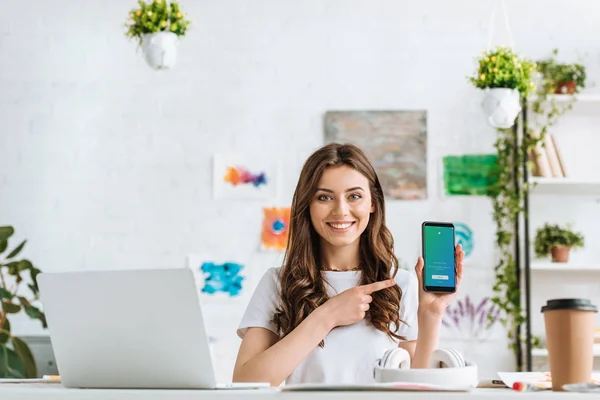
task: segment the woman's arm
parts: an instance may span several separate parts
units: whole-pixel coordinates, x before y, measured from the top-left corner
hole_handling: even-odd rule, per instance
[[[438,345],[439,331],[441,323],[441,318],[428,314],[420,313],[418,319],[419,332],[417,340],[406,341],[399,343],[398,347],[405,349],[410,354],[411,360],[411,368],[429,368],[430,364],[431,356]]]
[[[424,312],[419,312],[418,319],[419,332],[417,340],[412,342],[414,351],[411,353],[411,368],[429,368],[432,354],[438,345],[439,334],[441,323],[441,316]]]
[[[276,334],[265,328],[249,328],[243,338],[234,369],[233,382],[263,382],[267,381],[273,386],[279,386],[326,336],[333,327],[331,322],[322,306],[313,312],[291,332],[278,342]]]
[[[406,345],[399,344],[399,347],[405,348],[411,355],[411,368],[429,368],[431,357],[438,344],[441,324],[445,310],[458,293],[460,284],[462,280],[464,253],[460,244],[455,247],[456,290],[454,293],[444,294],[436,294],[423,291],[423,258],[419,256],[415,269],[418,282],[419,292],[417,319],[418,321],[418,333],[416,343],[408,341]]]

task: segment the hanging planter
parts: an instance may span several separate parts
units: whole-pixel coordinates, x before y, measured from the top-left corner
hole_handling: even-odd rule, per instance
[[[143,34],[142,39],[142,44],[141,44],[145,60],[149,66],[155,69],[167,69],[171,68],[175,65],[177,57],[177,50],[178,38],[173,32],[158,32],[156,33]]]
[[[137,0],[140,8],[131,10],[129,14],[129,19],[127,25],[126,37],[137,40],[144,55],[144,59],[150,67],[156,70],[171,69],[177,62],[177,47],[180,37],[184,36],[190,23],[181,12],[178,1],[157,0],[147,3],[142,0]]]
[[[488,122],[492,127],[504,129],[512,127],[521,110],[520,97],[527,97],[535,88],[535,84],[532,79],[535,73],[535,64],[517,54],[511,49],[504,46],[500,46],[484,52],[478,61],[478,68],[474,76],[468,78],[474,86],[484,90],[484,97],[482,103],[482,107]]]
[[[520,96],[518,90],[505,88],[487,88],[484,93],[484,97],[482,101],[482,108],[489,124],[495,128],[508,128],[512,127],[522,108],[520,104]]]

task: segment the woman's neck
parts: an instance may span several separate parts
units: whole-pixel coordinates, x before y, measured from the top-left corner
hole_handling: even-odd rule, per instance
[[[353,270],[359,268],[359,262],[360,258],[359,249],[359,241],[343,247],[333,246],[323,240],[321,244],[321,268],[332,270]]]

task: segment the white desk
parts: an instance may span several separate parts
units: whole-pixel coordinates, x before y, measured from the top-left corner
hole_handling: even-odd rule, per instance
[[[276,389],[242,390],[132,390],[66,389],[57,384],[51,386],[47,385],[43,386],[8,384],[1,384],[0,389],[0,400],[7,400],[152,400],[242,400],[246,399],[253,400],[263,399],[274,400],[297,400],[301,399],[322,400],[363,400],[367,397],[377,396],[378,399],[396,400],[400,398],[403,400],[441,398],[447,399],[500,400],[506,399],[537,400],[543,399],[566,400],[596,399],[597,394],[570,393],[566,392],[561,393],[548,391],[540,392],[518,392],[508,389],[476,389],[470,393],[460,392],[453,393],[419,392],[311,392],[281,392]]]

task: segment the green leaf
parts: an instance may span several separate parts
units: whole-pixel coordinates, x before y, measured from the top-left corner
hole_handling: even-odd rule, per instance
[[[14,249],[14,250],[5,258],[10,259],[18,255],[23,248],[27,241],[25,239],[21,244]]]
[[[39,293],[39,290],[37,286],[28,283],[27,285],[28,287],[33,293],[36,297]]]
[[[23,362],[17,353],[13,350],[5,346],[0,346],[0,378],[14,378],[23,379],[25,376],[25,368]]]
[[[21,339],[17,337],[12,337],[11,341],[16,354],[18,355],[22,362],[24,371],[25,378],[37,378],[37,369],[35,360],[31,351],[29,347],[26,342]]]
[[[38,269],[34,267],[30,270],[30,275],[34,288],[30,287],[34,293],[36,296],[39,291],[39,289],[37,281],[37,276],[41,271]]]
[[[29,270],[34,267],[33,266],[32,263],[28,260],[26,259],[22,259],[24,260],[19,261],[18,266],[18,271],[20,272],[25,270]]]
[[[3,326],[0,326],[0,346],[1,346],[7,342],[10,336],[11,329],[9,320],[6,318],[3,324]]]
[[[14,261],[4,265],[8,267],[8,274],[11,275],[15,276],[18,275],[19,269],[18,270],[19,263],[18,261]]]
[[[20,296],[18,296],[18,298],[20,302],[21,305],[25,307],[30,306],[31,306],[30,302],[24,297]]]
[[[17,313],[21,310],[21,306],[20,305],[5,301],[2,302],[2,307],[5,312],[8,313]]]
[[[11,237],[14,233],[14,228],[11,226],[1,226],[0,229],[0,240],[6,240]]]
[[[8,241],[6,240],[0,240],[0,253],[4,252],[8,246]]]
[[[14,296],[11,292],[6,289],[2,287],[0,287],[0,300],[5,299],[12,299]]]
[[[0,379],[9,378],[10,376],[10,372],[7,360],[6,350],[6,346],[2,344],[0,344]]]
[[[47,329],[47,324],[45,316],[45,314],[40,310],[37,307],[29,305],[30,306],[25,306],[23,307],[26,314],[33,319],[37,319],[41,322],[43,327]]]
[[[45,313],[41,312],[40,315],[39,319],[41,323],[43,328],[46,329],[48,328],[47,319],[46,321]]]

